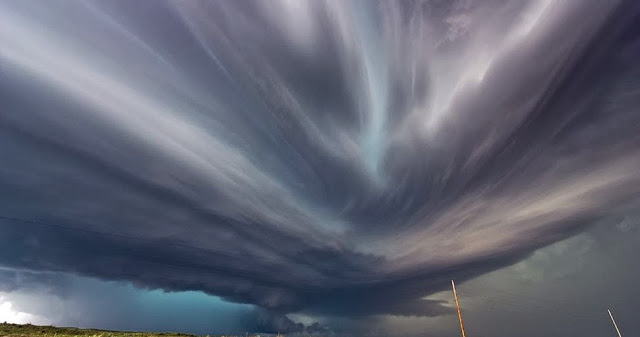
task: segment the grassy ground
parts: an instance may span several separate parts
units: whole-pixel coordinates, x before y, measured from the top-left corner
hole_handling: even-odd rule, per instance
[[[33,336],[40,337],[69,337],[73,336],[96,337],[123,337],[127,336],[136,337],[195,337],[195,335],[178,333],[155,333],[133,332],[110,331],[89,329],[68,328],[64,328],[49,326],[40,326],[28,324],[24,325],[5,323],[0,323],[0,337],[29,337]]]

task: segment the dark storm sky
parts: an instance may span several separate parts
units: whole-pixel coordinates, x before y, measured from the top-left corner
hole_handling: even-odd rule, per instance
[[[636,242],[640,185],[640,47],[639,6],[632,1],[287,1],[0,1],[0,267],[0,290],[17,308],[23,293],[31,304],[52,294],[76,298],[140,292],[142,302],[166,290],[215,301],[215,310],[244,323],[229,323],[224,329],[298,332],[316,319],[332,331],[376,334],[393,325],[395,332],[424,335],[442,328],[453,313],[448,298],[439,298],[454,277],[472,297],[485,284],[505,283],[505,289],[532,282],[531,291],[554,293],[554,309],[577,300],[561,289],[615,289],[617,283],[638,278],[623,262],[608,262],[608,283],[589,282],[608,257],[633,255]],[[560,279],[581,278],[580,288],[543,278],[520,278],[555,270],[576,270]],[[478,318],[478,331],[490,331],[490,322]],[[526,324],[531,335],[544,330],[540,324]],[[618,297],[603,290],[595,303]],[[561,258],[581,247],[586,251],[572,259]],[[558,255],[540,265],[539,254]],[[622,306],[637,308],[637,300],[629,299]]]

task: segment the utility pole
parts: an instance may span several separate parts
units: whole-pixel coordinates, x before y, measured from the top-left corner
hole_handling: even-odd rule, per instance
[[[455,284],[453,280],[451,280],[452,287],[456,305],[459,322],[462,334],[462,337],[466,337],[461,311],[457,294]]]
[[[609,309],[607,310],[611,320],[618,335],[618,337],[621,337],[621,334],[618,327],[610,310]]]

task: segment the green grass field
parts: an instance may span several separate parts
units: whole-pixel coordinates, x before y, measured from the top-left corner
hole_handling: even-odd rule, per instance
[[[28,324],[23,325],[19,324],[0,323],[0,337],[26,337],[30,336],[51,337],[83,336],[90,337],[122,337],[126,336],[145,337],[179,337],[194,337],[197,335],[178,333],[157,333],[135,332],[110,331],[104,330],[85,329],[45,326],[40,326]]]

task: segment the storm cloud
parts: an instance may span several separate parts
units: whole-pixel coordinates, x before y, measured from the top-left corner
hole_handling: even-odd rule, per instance
[[[294,313],[356,317],[386,314],[401,316],[438,316],[452,312],[446,302],[423,298],[447,288],[450,279],[466,280],[516,263],[540,248],[578,234],[621,207],[637,201],[640,194],[640,121],[638,6],[633,1],[315,1],[0,1],[0,102],[0,280],[29,272],[64,273],[132,283],[139,287],[172,291],[201,291],[234,302],[260,306],[259,329],[299,331],[304,328],[283,315]],[[21,282],[5,283],[1,288],[14,289]]]

